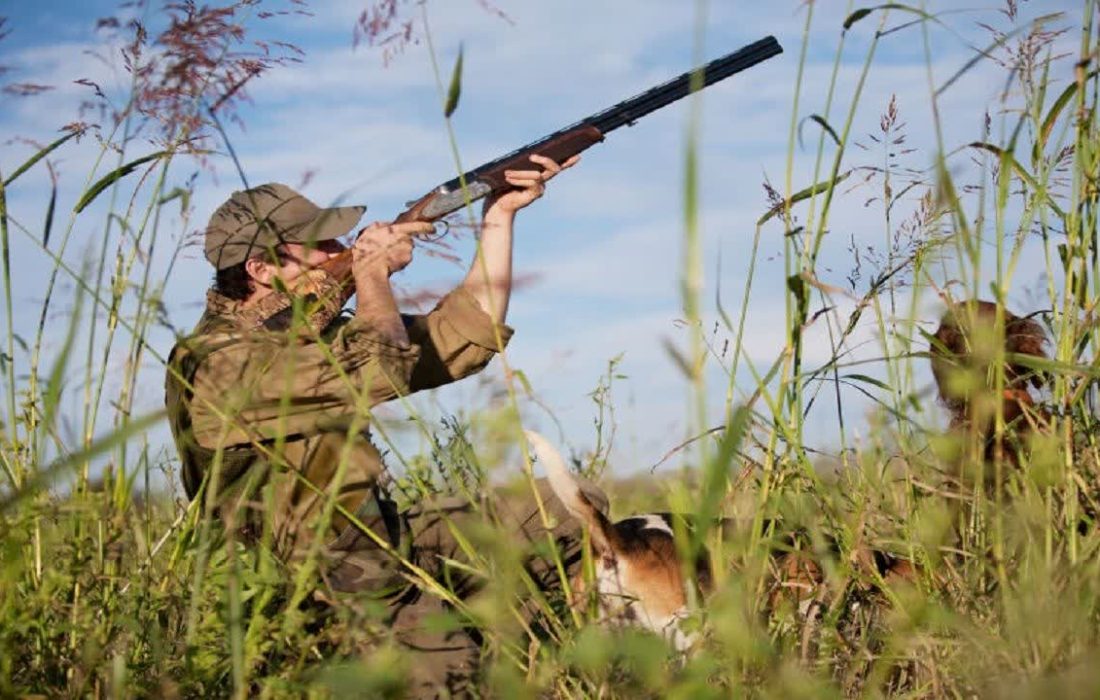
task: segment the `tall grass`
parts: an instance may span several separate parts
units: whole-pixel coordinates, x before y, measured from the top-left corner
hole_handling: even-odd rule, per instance
[[[807,3],[793,89],[786,172],[758,221],[739,299],[703,299],[696,102],[685,136],[682,301],[692,344],[676,357],[685,372],[688,421],[699,432],[693,448],[675,452],[685,478],[606,481],[619,514],[651,508],[692,512],[704,523],[721,514],[743,524],[728,540],[705,529],[682,545],[712,550],[717,591],[694,606],[699,645],[682,657],[653,635],[592,625],[588,615],[539,590],[491,526],[460,534],[467,572],[485,582],[488,594],[465,600],[409,561],[410,580],[454,607],[447,624],[472,625],[484,640],[487,696],[613,697],[854,696],[1092,695],[1100,690],[1100,569],[1095,521],[1100,493],[1095,429],[1100,255],[1096,234],[1100,183],[1096,2],[1082,0],[1080,14],[1022,23],[1012,0],[983,20],[998,28],[960,74],[997,61],[1003,66],[1004,98],[991,108],[987,132],[948,144],[936,116],[937,143],[929,152],[907,153],[904,108],[867,104],[862,90],[884,42],[911,41],[925,47],[931,112],[959,76],[935,74],[930,46],[951,19],[901,4],[851,9],[837,40],[825,102],[810,105],[804,81],[816,8]],[[0,509],[0,695],[314,697],[398,695],[410,660],[392,643],[375,610],[311,605],[316,559],[289,571],[263,547],[246,546],[212,516],[212,501],[184,503],[173,488],[173,448],[150,441],[161,413],[136,414],[139,368],[164,361],[166,350],[147,341],[164,319],[161,282],[179,251],[165,256],[167,207],[182,207],[184,231],[190,224],[189,191],[170,187],[173,161],[231,151],[219,122],[247,82],[297,55],[253,56],[241,48],[256,11],[243,1],[224,10],[190,8],[193,32],[171,22],[151,45],[133,33],[125,55],[136,70],[118,117],[96,126],[81,123],[23,163],[0,165],[0,234],[6,311]],[[1037,284],[1033,302],[1050,332],[1050,361],[1030,360],[1051,379],[1044,399],[1053,421],[1020,467],[1002,450],[988,463],[979,432],[945,433],[924,369],[928,317],[948,301],[984,296],[999,302],[998,329],[1026,286]],[[439,427],[413,415],[426,448],[417,455],[402,450],[387,423],[361,410],[348,431],[367,424],[393,453],[403,503],[442,491],[474,495],[511,466],[529,389],[520,371],[508,371],[508,406],[475,408]],[[3,204],[31,168],[45,168],[78,138],[94,138],[100,150],[67,222],[55,209],[57,186],[43,204],[45,232],[12,217]],[[782,235],[785,345],[764,364],[744,351],[745,321],[766,280],[757,275],[761,236]],[[36,323],[16,328],[10,257],[13,236],[33,240],[51,265]],[[776,585],[773,551],[794,542],[821,564],[826,576],[808,615]],[[870,190],[878,213],[876,248],[851,241],[852,271],[827,270],[821,258],[845,243],[829,233],[838,208],[860,205]],[[614,420],[614,358],[593,394],[599,440],[584,473],[605,476]],[[834,405],[839,449],[831,466],[804,444],[807,414]],[[98,210],[103,240],[85,267],[73,268],[66,254],[74,231]],[[918,565],[914,582],[887,582],[859,554],[869,549],[894,553]],[[855,33],[867,39],[853,90],[845,91],[839,78]],[[713,316],[731,340],[731,353],[714,353],[705,332]],[[805,344],[823,326],[830,360],[815,366]],[[807,141],[813,161],[810,182],[797,182],[796,156]],[[52,315],[66,286],[73,290],[70,320],[60,328]],[[718,362],[730,377],[726,387],[707,386],[705,364]],[[708,425],[708,396],[725,396],[722,426]],[[1025,254],[1044,261],[1041,279],[1020,278]],[[460,77],[439,93],[447,116],[456,107]],[[208,61],[191,75],[170,70],[198,52]],[[707,5],[696,4],[697,46],[703,46]],[[399,3],[381,3],[383,30],[396,20]],[[852,414],[850,398],[869,396],[876,410]],[[329,499],[318,528],[342,509]],[[1080,37],[1070,56],[1058,56],[1074,33]],[[156,132],[152,150],[135,135]],[[451,132],[457,171],[462,150]],[[870,118],[879,130],[859,135]]]

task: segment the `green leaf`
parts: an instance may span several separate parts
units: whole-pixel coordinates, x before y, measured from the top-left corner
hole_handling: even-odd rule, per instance
[[[1100,366],[1092,365],[1083,365],[1044,358],[1026,354],[1012,353],[1005,353],[1005,361],[1014,365],[1018,364],[1033,370],[1039,370],[1047,374],[1058,374],[1066,376],[1076,375],[1096,378],[1100,378]]]
[[[773,363],[769,370],[759,382],[759,387],[764,387],[771,383],[772,381],[778,373],[783,364],[785,358],[784,354],[780,354]]]
[[[517,369],[513,369],[511,373],[514,378],[518,380],[525,392],[525,395],[529,397],[534,395],[532,387],[525,373],[521,370]]]
[[[1068,85],[1054,102],[1043,121],[1039,138],[1039,145],[1045,145],[1057,119],[1061,112],[1076,93],[1079,87],[1079,83],[1075,81]],[[1088,73],[1085,79],[1079,82],[1082,84],[1096,77],[1100,71],[1093,71]]]
[[[169,155],[169,151],[160,151],[137,159],[120,167],[109,173],[91,186],[80,199],[74,209],[74,213],[80,213],[100,194],[108,187],[120,179],[130,174],[143,164]]]
[[[728,493],[730,472],[735,458],[739,453],[742,442],[751,425],[752,411],[748,406],[740,405],[736,409],[725,426],[720,439],[718,453],[704,465],[703,481],[693,519],[696,526],[691,533],[689,554],[694,558],[703,550],[708,533],[716,523],[722,504]]]
[[[787,278],[787,289],[795,298],[800,309],[806,305],[807,298],[807,292],[805,280],[799,275],[792,275]]]
[[[934,16],[920,9],[897,3],[888,3],[866,8],[860,8],[851,13],[843,22],[843,29],[847,30],[857,22],[863,19],[875,11],[893,9],[913,13],[925,19],[935,19]]]
[[[464,51],[463,46],[460,44],[458,56],[453,69],[445,105],[444,110],[444,117],[449,118],[457,108],[461,92],[461,87]]]
[[[158,205],[163,205],[178,198],[181,200],[181,213],[186,212],[190,205],[191,192],[185,188],[179,187],[175,187],[158,201]]]
[[[893,391],[889,385],[882,381],[864,374],[849,374],[839,377],[842,379],[857,381],[866,383],[887,391]]]
[[[58,139],[40,150],[13,172],[3,183],[4,187],[8,186],[16,179],[48,154],[69,140],[83,132],[77,131],[73,131]]]
[[[802,125],[807,120],[813,121],[823,128],[832,138],[835,144],[839,146],[841,142],[839,137],[835,130],[828,123],[823,117],[817,114],[811,114],[811,115],[802,120],[799,125],[799,137],[800,147],[802,147]]]
[[[43,411],[44,417],[43,424],[48,428],[52,429],[60,401],[64,378],[75,337],[82,315],[83,295],[77,293],[65,338],[51,369],[43,399]]]
[[[830,180],[823,181],[810,186],[796,193],[789,198],[780,202],[771,208],[757,221],[757,225],[761,225],[796,203],[807,199],[820,193],[828,191],[849,177],[851,171],[849,170]]]
[[[53,184],[46,214],[43,230],[43,235],[42,244],[44,248],[48,246],[53,223],[56,205],[57,193],[57,185]]]
[[[692,369],[692,364],[688,359],[675,345],[669,338],[662,338],[662,346],[670,358],[674,363],[683,373],[686,378],[694,378],[695,373]]]
[[[854,24],[872,13],[873,8],[860,8],[849,15],[844,21],[842,26],[844,30],[848,29]]]

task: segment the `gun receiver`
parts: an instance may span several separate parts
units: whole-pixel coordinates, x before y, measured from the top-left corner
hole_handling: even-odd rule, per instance
[[[536,170],[542,169],[528,158],[534,154],[546,156],[560,163],[603,140],[606,134],[623,126],[631,126],[639,119],[689,95],[696,75],[702,73],[701,87],[709,86],[781,53],[783,49],[774,37],[768,36],[738,50],[670,80],[478,167],[437,187],[419,199],[409,203],[409,208],[398,216],[396,221],[435,221],[462,208],[469,201],[475,201],[492,193],[509,187],[504,178],[504,170]]]

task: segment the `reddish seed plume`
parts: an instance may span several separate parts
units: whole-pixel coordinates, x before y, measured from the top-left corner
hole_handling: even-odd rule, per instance
[[[122,108],[116,108],[98,85],[86,79],[75,81],[90,88],[95,94],[82,105],[82,114],[98,113],[100,118],[117,122],[135,113],[141,116],[143,127],[154,128],[162,145],[184,152],[195,152],[208,148],[206,141],[214,132],[215,116],[237,121],[237,108],[249,98],[246,89],[249,83],[273,67],[298,60],[303,53],[290,43],[257,41],[251,35],[263,19],[288,14],[303,14],[302,10],[256,13],[253,0],[198,5],[194,0],[176,0],[163,5],[160,14],[143,12],[129,14],[158,17],[158,27],[148,27],[138,21],[109,17],[98,19],[95,28],[117,34],[123,45],[120,51],[123,69],[132,76],[135,87],[133,98]],[[120,6],[123,10],[141,9],[145,2],[127,2]],[[113,56],[99,56],[106,61]]]
[[[394,57],[400,54],[410,45],[419,44],[416,13],[427,0],[373,0],[360,14],[353,29],[353,47],[365,42],[369,47],[380,47],[383,51],[383,60],[386,64]],[[482,10],[510,24],[515,23],[506,13],[489,0],[475,0]]]

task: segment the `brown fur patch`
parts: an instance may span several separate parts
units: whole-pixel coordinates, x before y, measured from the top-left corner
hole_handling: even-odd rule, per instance
[[[1045,375],[1007,357],[1004,366],[1004,388],[999,398],[992,394],[995,386],[994,360],[997,355],[997,344],[1002,341],[1004,352],[1046,359],[1047,337],[1042,325],[1004,309],[1004,337],[999,341],[995,336],[996,303],[975,300],[952,305],[944,312],[930,348],[931,365],[940,398],[951,414],[951,429],[976,429],[986,443],[985,458],[992,461],[998,451],[1012,461],[1027,435],[1047,424],[1049,415],[1035,405],[1030,388],[1041,388],[1046,382]],[[1011,436],[995,435],[995,415],[998,401],[1006,427],[1011,425]],[[970,374],[970,379],[961,386],[954,379],[959,372]]]

